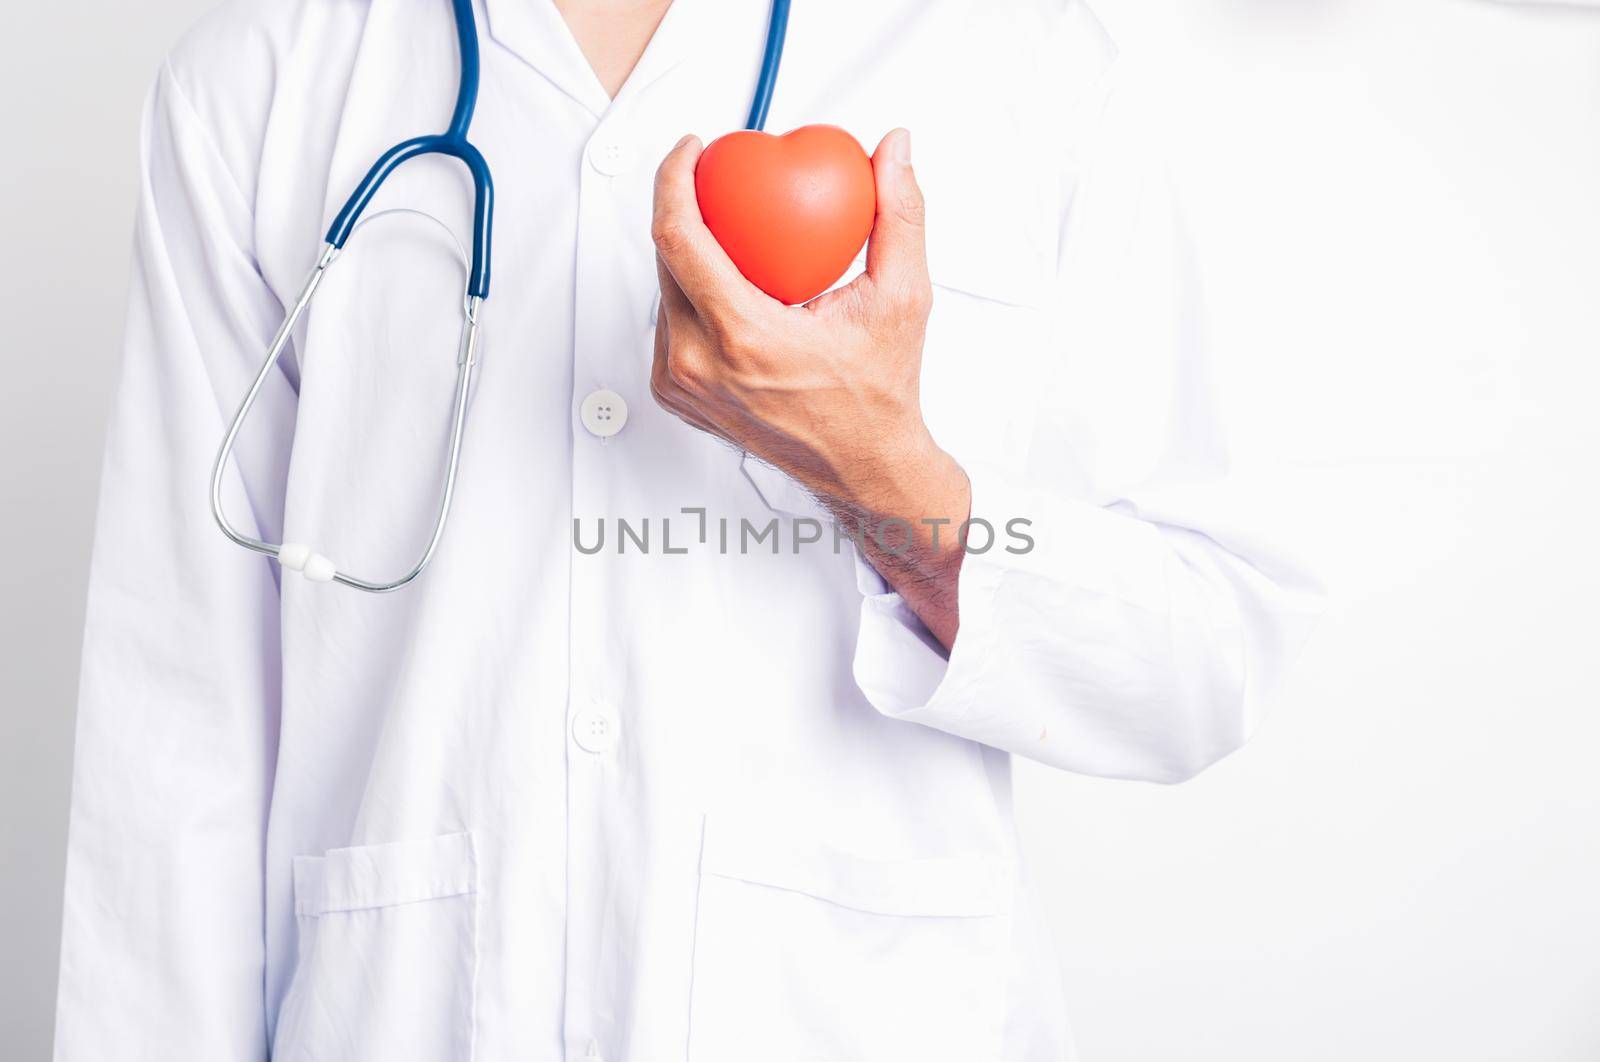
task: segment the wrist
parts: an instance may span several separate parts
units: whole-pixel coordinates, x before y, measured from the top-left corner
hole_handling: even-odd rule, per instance
[[[828,492],[834,501],[854,512],[883,519],[897,518],[917,526],[926,521],[948,521],[956,526],[967,519],[970,509],[970,487],[964,470],[954,458],[940,447],[920,423],[914,431],[897,433],[868,455],[840,464],[837,484]]]

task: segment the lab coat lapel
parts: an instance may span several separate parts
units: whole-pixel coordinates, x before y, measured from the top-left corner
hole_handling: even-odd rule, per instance
[[[398,142],[422,135],[442,133],[447,128],[457,94],[460,66],[450,5],[424,0],[375,0],[368,16],[329,167],[329,183],[324,204],[324,224],[329,223],[379,156]],[[425,210],[463,239],[471,232],[472,182],[464,167],[456,160],[440,156],[425,156],[403,164],[382,186],[363,217],[395,205]]]
[[[599,119],[613,105],[552,0],[487,0],[489,32],[494,41],[512,52]],[[715,0],[674,0],[616,101],[622,103],[689,57],[706,37]]]
[[[674,0],[641,58],[617,97],[617,104],[622,105],[647,89],[655,81],[687,60],[703,47],[709,36],[715,29],[713,16],[719,0]]]
[[[361,417],[328,413],[321,405],[343,402],[352,370],[383,374],[388,419],[399,422],[431,415],[436,394],[448,392],[459,322],[446,312],[417,326],[415,306],[449,305],[466,281],[466,265],[455,258],[459,245],[470,243],[474,194],[472,178],[459,159],[427,154],[400,165],[379,188],[341,256],[319,289],[296,348],[302,365],[301,425],[356,423],[365,437],[375,437]],[[328,225],[378,158],[398,142],[446,130],[457,93],[460,69],[450,5],[426,0],[374,0],[366,21],[329,162],[322,223]],[[314,500],[312,507],[331,535],[353,505],[340,512],[336,502],[344,490],[337,465],[327,469],[296,459],[291,474],[293,497]],[[428,514],[420,510],[390,513],[394,541],[409,544],[426,535]],[[411,563],[406,558],[384,556],[387,541],[356,541],[346,554],[376,568]],[[413,385],[390,359],[394,349],[402,350],[406,365],[427,367]],[[345,444],[333,439],[307,441],[306,452],[324,453]],[[427,219],[447,228],[458,246]],[[389,209],[407,211],[376,220]]]
[[[521,59],[559,89],[597,117],[609,107],[610,100],[552,0],[486,0],[488,38]]]

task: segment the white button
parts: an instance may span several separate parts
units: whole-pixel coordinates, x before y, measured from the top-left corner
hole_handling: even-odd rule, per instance
[[[598,172],[610,176],[621,174],[633,168],[635,161],[635,154],[627,145],[611,139],[597,139],[589,146],[588,157],[591,164]]]
[[[585,428],[593,435],[603,438],[614,436],[623,430],[628,418],[628,408],[621,396],[607,389],[601,389],[590,393],[583,401],[580,408],[580,417]]]
[[[574,740],[584,750],[593,753],[605,753],[614,747],[618,737],[619,723],[614,715],[601,707],[591,707],[580,712],[574,717],[572,728]]]

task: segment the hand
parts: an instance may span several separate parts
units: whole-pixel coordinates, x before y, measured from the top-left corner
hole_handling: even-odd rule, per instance
[[[911,167],[909,133],[899,129],[887,136],[873,157],[879,207],[862,277],[801,307],[787,307],[746,281],[703,223],[695,193],[694,172],[702,147],[695,137],[684,138],[657,172],[653,229],[662,293],[651,388],[659,404],[690,424],[771,462],[806,487],[850,530],[863,529],[863,549],[947,647],[956,632],[955,584],[962,554],[954,530],[968,517],[971,490],[959,465],[936,445],[921,416],[919,389],[923,345],[932,299],[925,249],[924,201]],[[902,529],[877,542],[876,527],[891,519]]]

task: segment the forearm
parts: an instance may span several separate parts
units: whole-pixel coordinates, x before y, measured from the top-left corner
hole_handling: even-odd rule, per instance
[[[928,439],[856,476],[844,476],[840,484],[817,491],[820,500],[844,530],[855,536],[865,557],[903,599],[946,650],[954,645],[959,628],[958,583],[965,551],[961,539],[964,524],[971,512],[971,488],[966,474],[958,462]]]

